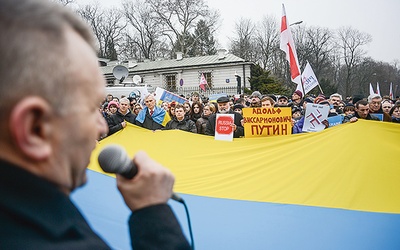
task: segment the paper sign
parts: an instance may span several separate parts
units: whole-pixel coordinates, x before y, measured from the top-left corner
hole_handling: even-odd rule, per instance
[[[342,124],[343,118],[343,116],[341,115],[335,115],[337,116],[328,117],[327,119],[329,123],[329,127],[332,127],[337,125]]]
[[[304,123],[302,131],[305,132],[316,132],[325,129],[325,125],[321,122],[325,120],[326,120],[330,109],[330,107],[325,105],[321,105],[309,103],[307,103],[305,116]]]
[[[234,132],[232,126],[231,126],[234,122],[234,114],[217,114],[216,116],[215,135],[215,139],[218,140],[233,141],[233,134]]]
[[[383,120],[384,115],[383,114],[375,113],[370,113],[370,115],[375,117],[379,119],[380,121],[384,121]]]
[[[174,101],[181,104],[187,102],[187,99],[183,98],[180,96],[174,93],[168,91],[162,88],[158,87],[157,86],[155,93],[155,97],[157,105],[160,106],[163,101],[171,102]]]
[[[291,120],[291,108],[287,107],[280,107],[278,108],[243,108],[244,126],[244,130],[245,138],[252,137],[261,137],[281,135],[290,135],[292,131]]]

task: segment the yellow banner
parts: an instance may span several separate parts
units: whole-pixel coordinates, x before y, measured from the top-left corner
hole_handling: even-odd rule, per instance
[[[279,108],[243,108],[244,126],[244,133],[246,138],[253,137],[260,137],[280,135],[289,135],[292,133],[291,116],[291,108],[287,107]]]
[[[400,213],[400,166],[397,157],[400,153],[400,124],[361,120],[336,126],[319,132],[280,136],[249,138],[234,138],[233,142],[217,141],[211,136],[201,135],[178,130],[158,131],[153,132],[130,124],[124,129],[101,141],[93,152],[89,168],[101,172],[97,159],[100,149],[109,144],[116,143],[124,147],[131,157],[139,150],[144,150],[157,161],[171,170],[176,177],[175,192],[189,194],[221,198],[327,207],[379,212]]]

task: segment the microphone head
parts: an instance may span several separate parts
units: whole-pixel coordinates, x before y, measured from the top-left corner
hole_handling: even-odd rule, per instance
[[[104,172],[111,173],[116,173],[123,174],[129,172],[132,168],[132,161],[127,154],[125,150],[122,146],[116,144],[112,144],[105,147],[100,153],[98,157],[98,161],[100,166],[103,170]]]

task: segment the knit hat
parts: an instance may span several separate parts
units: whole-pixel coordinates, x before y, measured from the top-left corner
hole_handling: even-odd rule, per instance
[[[296,94],[301,98],[303,97],[303,95],[301,91],[299,90],[297,90],[293,93]]]
[[[238,109],[243,109],[244,107],[242,104],[238,103],[233,106],[233,110]]]
[[[108,109],[109,109],[111,105],[115,105],[118,109],[119,107],[119,103],[118,103],[114,101],[110,101],[108,104]]]
[[[262,96],[260,92],[258,91],[254,91],[251,95],[250,97],[252,98],[255,97],[259,98],[261,101],[262,97]]]

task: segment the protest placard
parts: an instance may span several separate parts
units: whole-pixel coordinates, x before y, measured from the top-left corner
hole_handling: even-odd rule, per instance
[[[232,126],[234,122],[234,114],[217,114],[216,116],[215,135],[215,139],[218,140],[233,141],[233,136],[234,132]]]
[[[287,107],[281,107],[277,108],[244,108],[243,111],[244,123],[245,137],[261,137],[279,135],[288,135],[292,133],[291,120],[291,108]]]
[[[330,107],[325,105],[320,105],[311,103],[307,103],[306,108],[305,116],[304,119],[304,123],[302,131],[305,132],[316,132],[325,129],[325,125],[321,122],[325,120],[326,120],[330,109]]]

